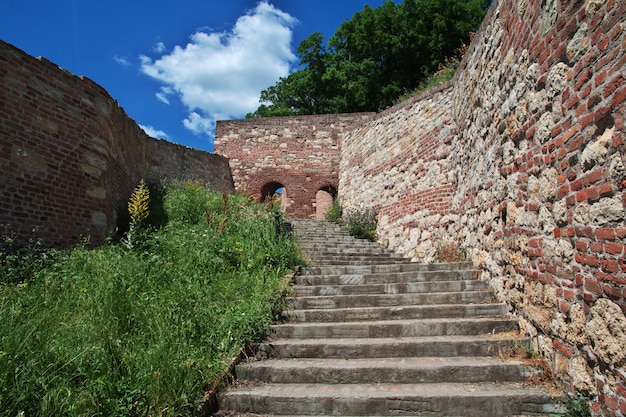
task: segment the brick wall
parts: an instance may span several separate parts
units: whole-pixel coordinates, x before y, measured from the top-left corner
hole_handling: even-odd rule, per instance
[[[325,115],[267,118],[217,122],[215,144],[215,151],[229,159],[236,189],[242,191],[248,192],[256,198],[261,198],[263,188],[269,184],[280,184],[285,187],[286,213],[295,218],[307,218],[314,217],[316,213],[316,194],[321,189],[332,188],[336,190],[338,185],[340,150],[340,135],[354,124],[371,117],[370,113],[357,114]]]
[[[346,205],[379,209],[379,240],[416,261],[430,262],[436,258],[438,248],[447,243],[459,243],[502,301],[506,302],[564,385],[592,399],[595,415],[620,416],[626,415],[626,288],[625,217],[626,195],[625,107],[626,95],[626,2],[618,0],[595,0],[579,1],[501,0],[494,3],[452,82],[382,113],[344,136],[340,172],[340,195]]]
[[[73,245],[89,235],[92,243],[99,243],[115,230],[118,208],[124,207],[131,192],[140,179],[155,180],[164,178],[199,179],[218,189],[234,190],[227,160],[220,156],[149,138],[104,89],[87,78],[74,76],[46,59],[37,59],[0,40],[0,225],[7,225],[9,231],[28,237],[34,227],[46,244]]]

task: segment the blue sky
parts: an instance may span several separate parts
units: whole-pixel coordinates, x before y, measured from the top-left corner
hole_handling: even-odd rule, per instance
[[[42,56],[76,75],[84,75],[104,87],[137,122],[151,135],[195,148],[212,151],[215,120],[243,118],[247,112],[256,110],[260,92],[297,68],[296,48],[300,42],[313,32],[322,31],[327,41],[343,21],[349,19],[367,4],[377,8],[384,0],[226,0],[181,0],[177,1],[151,0],[0,0],[0,38],[34,56]]]

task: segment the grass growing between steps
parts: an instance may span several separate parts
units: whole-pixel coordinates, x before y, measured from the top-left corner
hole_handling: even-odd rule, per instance
[[[168,220],[157,230],[145,229],[140,242],[130,249],[125,243],[109,244],[96,249],[81,247],[57,253],[55,261],[31,272],[27,280],[16,282],[3,279],[0,283],[0,416],[188,416],[194,413],[194,403],[221,374],[229,360],[246,344],[260,339],[279,308],[280,293],[284,290],[283,277],[301,260],[298,250],[290,238],[274,236],[273,211],[242,196],[228,196],[209,192],[196,183],[184,183],[165,189],[162,212]]]

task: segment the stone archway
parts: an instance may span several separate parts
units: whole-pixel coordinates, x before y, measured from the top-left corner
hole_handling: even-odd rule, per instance
[[[375,113],[355,113],[351,114],[259,118],[231,121],[218,121],[216,125],[215,143],[215,152],[228,158],[236,190],[249,193],[255,198],[262,199],[274,194],[280,188],[270,182],[278,182],[285,186],[289,194],[288,198],[282,192],[283,208],[288,216],[297,219],[308,219],[316,217],[316,191],[321,190],[328,192],[325,186],[339,184],[339,162],[341,158],[341,137],[345,131],[349,130],[372,117]]]
[[[286,212],[288,204],[286,187],[281,183],[274,181],[267,183],[261,188],[261,196],[260,200],[262,203],[267,202],[273,199],[279,201],[280,201],[280,208],[282,212]]]
[[[315,205],[315,211],[316,209],[315,218],[318,220],[324,220],[326,213],[333,203],[337,197],[338,193],[337,188],[331,185],[329,185],[319,189],[316,194]]]

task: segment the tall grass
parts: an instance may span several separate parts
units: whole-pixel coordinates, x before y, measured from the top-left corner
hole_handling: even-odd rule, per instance
[[[59,254],[55,263],[38,271],[30,279],[19,283],[3,281],[0,285],[0,416],[185,416],[194,414],[194,403],[223,371],[228,361],[246,344],[258,340],[272,320],[283,288],[282,277],[300,261],[298,250],[288,238],[274,235],[273,216],[270,210],[241,196],[230,196],[208,192],[196,183],[173,184],[165,193],[164,206],[168,221],[166,225],[148,234],[145,244],[133,251],[121,244],[110,244],[94,250],[80,247]]]

